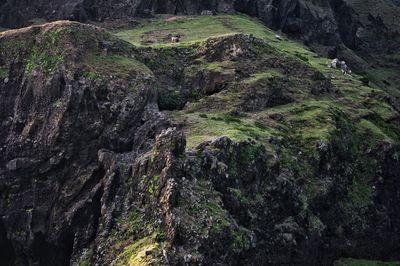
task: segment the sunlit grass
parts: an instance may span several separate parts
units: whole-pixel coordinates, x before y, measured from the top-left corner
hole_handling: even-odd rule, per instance
[[[238,141],[252,138],[264,143],[273,134],[287,134],[279,131],[284,128],[307,142],[322,139],[329,140],[330,136],[335,129],[335,123],[332,119],[332,112],[342,111],[348,118],[356,120],[373,112],[383,119],[389,119],[396,113],[391,107],[370,98],[371,93],[379,92],[379,88],[363,86],[360,80],[361,76],[354,74],[350,76],[342,74],[340,70],[329,68],[330,59],[319,56],[301,43],[291,39],[280,33],[281,39],[276,38],[277,33],[264,26],[259,20],[243,15],[220,15],[216,16],[196,16],[160,17],[145,21],[139,26],[134,28],[121,30],[115,33],[119,37],[139,47],[148,46],[155,48],[179,47],[183,49],[197,43],[200,47],[210,38],[239,34],[252,35],[264,41],[274,55],[284,62],[296,60],[306,67],[323,73],[340,92],[337,96],[317,97],[310,95],[309,89],[306,84],[310,83],[310,77],[287,77],[295,85],[296,101],[290,104],[272,107],[257,113],[247,113],[245,118],[240,118],[240,122],[227,123],[220,117],[232,111],[238,104],[241,93],[254,86],[267,86],[265,81],[271,78],[278,77],[285,78],[284,74],[278,69],[261,69],[235,84],[232,89],[202,98],[189,104],[181,111],[174,113],[175,119],[183,123],[190,147],[219,136],[227,136]],[[229,61],[221,62],[204,62],[198,59],[197,64],[186,68],[185,73],[200,71],[216,71],[221,73],[235,70],[235,64]],[[386,140],[391,139],[382,132],[380,126],[366,120],[355,124],[363,134],[374,135],[376,139]],[[286,121],[267,123],[265,128],[258,128],[254,126],[256,122],[264,123],[273,113],[280,113]],[[179,34],[183,37],[181,43],[170,43],[170,36]],[[279,125],[279,130],[272,125]],[[207,113],[207,117],[202,114]]]

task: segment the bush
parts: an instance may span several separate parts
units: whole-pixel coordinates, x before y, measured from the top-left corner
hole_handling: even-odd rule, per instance
[[[180,109],[184,106],[184,100],[181,95],[179,91],[169,88],[167,89],[159,89],[158,92],[158,105],[160,110],[168,110],[170,111]]]

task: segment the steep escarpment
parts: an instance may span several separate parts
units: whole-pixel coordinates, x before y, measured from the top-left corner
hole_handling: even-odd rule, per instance
[[[115,0],[111,1],[95,0],[83,0],[61,1],[57,0],[47,1],[42,0],[33,2],[25,1],[4,1],[0,2],[0,25],[6,27],[21,27],[28,24],[30,20],[37,18],[44,18],[49,20],[66,19],[76,20],[84,22],[88,20],[97,21],[120,19],[126,19],[139,16],[148,16],[154,14],[199,14],[204,10],[211,10],[217,12],[224,12],[233,11],[232,1],[217,1],[213,0],[207,1],[195,1],[191,0],[175,1],[168,1],[160,0],[154,1],[132,0]]]
[[[387,48],[393,49],[396,41],[395,34],[399,32],[399,25],[395,18],[398,11],[391,1],[354,1],[332,0],[329,1],[236,1],[235,6],[236,10],[258,17],[270,27],[274,29],[279,29],[286,33],[296,36],[307,42],[317,42],[321,44],[334,46],[342,42],[351,49],[377,52]],[[380,39],[382,43],[373,43]]]
[[[400,25],[397,20],[398,8],[391,0],[379,1],[357,1],[335,0],[301,1],[245,0],[227,1],[197,1],[193,0],[175,1],[143,1],[137,0],[123,1],[119,0],[111,1],[92,0],[68,1],[36,1],[31,3],[14,1],[7,1],[0,4],[0,25],[4,27],[20,27],[28,24],[30,19],[43,18],[50,20],[63,19],[70,19],[84,22],[88,20],[99,21],[121,19],[126,19],[134,17],[149,16],[156,14],[199,14],[206,9],[215,12],[229,12],[238,11],[258,18],[264,22],[268,27],[285,32],[301,39],[306,42],[316,42],[324,45],[335,46],[343,43],[348,47],[352,49],[374,52],[389,49],[393,50],[398,42],[394,36],[398,34]]]
[[[99,218],[105,215],[104,205],[105,195],[114,193],[107,190],[104,178],[107,173],[99,158],[107,158],[105,150],[136,153],[142,149],[149,149],[146,134],[152,136],[163,120],[162,116],[154,112],[157,108],[151,86],[152,76],[149,70],[134,59],[131,47],[97,28],[68,22],[58,22],[48,25],[7,32],[1,36],[1,103],[2,107],[1,118],[1,205],[2,225],[6,232],[0,241],[14,250],[15,257],[23,264],[30,262],[43,265],[68,264],[75,254],[75,250],[80,250],[91,242],[101,226]],[[11,239],[12,245],[8,243],[5,239]]]
[[[260,19],[264,24],[273,29],[281,31],[300,40],[311,47],[320,54],[333,58],[338,57],[346,61],[354,71],[367,76],[369,81],[393,94],[399,95],[398,81],[399,67],[398,57],[400,49],[399,45],[400,27],[398,20],[399,7],[398,1],[388,0],[377,1],[345,0],[292,1],[254,0],[210,1],[185,0],[179,1],[166,1],[116,0],[112,1],[92,0],[85,0],[63,1],[51,0],[53,1],[6,1],[0,2],[0,27],[7,28],[16,28],[60,19],[66,19],[84,22],[101,23],[113,27],[119,27],[123,25],[137,25],[143,17],[148,18],[158,14],[185,15],[201,14],[203,10],[216,14],[240,12]]]
[[[58,22],[0,33],[0,103],[4,110],[0,114],[0,248],[9,255],[0,257],[1,265],[29,264],[52,265],[213,265],[329,265],[341,257],[381,260],[399,260],[399,203],[400,149],[399,100],[376,87],[367,87],[361,76],[343,76],[338,69],[327,68],[328,61],[295,41],[275,39],[275,33],[245,16],[222,16],[218,17],[177,17],[169,25],[166,19],[115,34],[135,44],[130,44],[97,27],[70,22]],[[182,43],[170,43],[168,35],[182,33]],[[197,19],[209,20],[209,24],[197,23]]]

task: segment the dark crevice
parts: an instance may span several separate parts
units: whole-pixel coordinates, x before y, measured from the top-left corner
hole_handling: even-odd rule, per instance
[[[14,264],[14,262],[16,258],[13,246],[11,240],[8,239],[6,229],[3,222],[1,220],[0,222],[0,249],[1,253],[0,258],[0,265],[7,266],[15,265]]]
[[[354,51],[357,47],[356,33],[359,26],[359,22],[353,20],[354,16],[354,11],[345,1],[341,0],[331,0],[329,3],[333,11],[337,22],[338,22],[339,34],[341,39],[346,46]]]
[[[65,233],[60,240],[60,244],[56,246],[56,245],[49,243],[46,239],[45,235],[39,233],[34,235],[34,239],[32,251],[33,254],[31,261],[33,264],[42,265],[59,265],[61,266],[66,265],[70,265],[70,261],[73,249],[74,241],[73,234],[69,233]]]

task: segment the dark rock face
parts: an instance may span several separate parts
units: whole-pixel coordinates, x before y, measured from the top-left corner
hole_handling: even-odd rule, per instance
[[[343,43],[349,48],[366,52],[377,53],[384,53],[389,49],[399,49],[393,36],[398,35],[400,31],[399,24],[391,22],[397,15],[399,11],[396,8],[390,1],[381,2],[379,8],[374,7],[367,2],[359,5],[356,3],[343,0],[299,1],[275,1],[271,0],[267,1],[239,1],[235,1],[235,10],[254,16],[259,17],[265,24],[274,29],[279,30],[301,39],[307,43],[316,42],[325,45],[335,46]],[[381,39],[381,43],[376,41]],[[385,10],[391,10],[389,13]]]
[[[40,17],[51,20],[64,19],[69,19],[84,22],[88,20],[99,21],[109,20],[123,18],[130,18],[136,16],[150,15],[155,13],[164,14],[199,14],[204,10],[211,10],[217,12],[227,12],[232,11],[232,1],[219,1],[213,0],[197,2],[192,0],[176,1],[168,1],[160,0],[154,1],[132,0],[121,1],[121,0],[106,1],[100,0],[83,0],[61,1],[57,0],[47,1],[42,0],[33,2],[25,1],[10,1],[0,2],[0,25],[13,28],[27,25],[28,20]]]
[[[152,79],[144,72],[125,73],[136,77],[130,82],[125,82],[118,74],[108,81],[103,80],[101,87],[94,81],[84,77],[82,66],[74,66],[74,62],[78,62],[85,56],[99,49],[105,49],[104,42],[111,53],[114,48],[128,56],[131,51],[123,43],[111,38],[100,30],[75,24],[61,22],[50,25],[46,28],[36,28],[28,29],[21,33],[11,33],[1,38],[2,51],[1,60],[2,65],[10,64],[8,76],[0,80],[1,122],[1,149],[0,170],[1,182],[0,189],[2,197],[1,203],[0,244],[13,251],[8,253],[12,257],[13,252],[24,264],[35,263],[42,265],[65,265],[74,259],[75,251],[79,250],[93,240],[100,225],[99,217],[113,210],[105,208],[108,195],[113,193],[112,182],[107,180],[117,177],[107,175],[108,167],[112,167],[112,152],[107,151],[125,152],[131,156],[142,149],[148,149],[145,135],[154,133],[163,120],[157,110],[154,95],[148,82]],[[49,62],[34,60],[49,60],[44,53],[51,52],[46,49],[42,54],[38,45],[47,43],[49,38],[55,38],[53,48],[56,52],[62,45],[63,65],[56,65],[46,73],[42,67]],[[27,46],[16,52],[30,54],[33,62],[23,63],[26,59],[14,56],[13,45],[26,41]],[[85,50],[76,51],[72,47],[85,46]],[[38,64],[30,70],[28,64]],[[142,85],[134,90],[136,82]],[[12,259],[1,256],[6,261]],[[64,49],[71,46],[72,50]],[[76,40],[73,36],[80,36]],[[12,239],[12,246],[8,240]]]
[[[215,12],[228,12],[237,11],[260,18],[267,26],[284,32],[300,39],[307,43],[316,42],[323,45],[336,46],[344,43],[348,48],[371,53],[385,53],[389,51],[399,50],[398,40],[394,36],[399,35],[400,27],[396,21],[399,12],[398,2],[389,0],[381,1],[377,7],[370,1],[360,4],[343,0],[294,1],[290,0],[281,1],[269,0],[251,0],[197,1],[193,0],[169,1],[115,0],[111,1],[91,0],[54,1],[6,1],[0,4],[0,25],[6,27],[20,27],[27,24],[28,20],[41,17],[51,20],[64,19],[70,19],[84,22],[88,20],[99,21],[118,19],[126,19],[138,16],[146,16],[157,13],[180,14],[199,14],[204,10],[209,10]]]
[[[307,1],[275,1],[271,0],[265,1],[253,1],[235,1],[235,9],[241,12],[254,16],[259,17],[265,24],[274,29],[283,31],[294,36],[301,38],[305,41],[312,41],[318,38],[320,43],[331,44],[337,41],[336,35],[338,28],[334,15],[329,5],[328,1],[315,1],[311,3]]]

